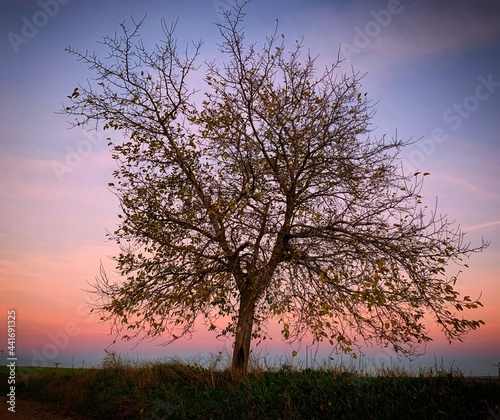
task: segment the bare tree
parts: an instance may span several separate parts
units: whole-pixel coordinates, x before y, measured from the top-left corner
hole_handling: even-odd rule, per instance
[[[327,341],[339,351],[352,352],[358,340],[391,346],[398,351],[411,354],[417,344],[431,340],[422,319],[426,313],[432,314],[449,340],[458,339],[484,322],[456,316],[461,310],[476,308],[481,302],[460,296],[454,287],[457,277],[444,274],[449,262],[462,264],[462,258],[486,248],[486,242],[475,248],[464,241],[464,234],[444,217],[420,203],[423,173],[405,173],[398,158],[400,150],[410,142],[399,139],[374,138],[369,127],[373,109],[361,87],[359,73],[340,74],[340,59],[318,74],[315,58],[305,54],[301,41],[288,46],[277,30],[261,46],[247,43],[242,28],[244,4],[222,11],[223,23],[217,24],[221,37],[220,51],[225,59],[220,66],[215,62],[196,64],[201,44],[193,44],[192,51],[179,52],[174,35],[175,26],[163,26],[165,39],[149,51],[140,39],[140,21],[130,30],[122,23],[122,34],[103,38],[110,55],[102,59],[97,54],[68,49],[97,76],[75,89],[65,110],[74,125],[95,124],[124,133],[125,141],[108,143],[118,165],[114,175],[116,182],[109,184],[121,202],[120,225],[111,236],[122,249],[115,262],[124,281],[113,284],[102,270],[93,290],[99,297],[95,307],[123,338],[168,336],[173,340],[192,332],[195,321],[204,322],[208,328],[235,337],[232,371],[235,378],[246,374],[252,339],[265,339],[267,319],[278,319],[284,340],[301,339],[307,335],[315,341]],[[205,97],[188,87],[191,75],[204,74]]]

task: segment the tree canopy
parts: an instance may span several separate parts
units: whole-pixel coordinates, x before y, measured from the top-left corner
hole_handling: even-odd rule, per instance
[[[464,233],[436,211],[422,204],[421,190],[426,173],[407,173],[400,162],[400,152],[411,140],[376,138],[369,127],[374,109],[362,88],[359,72],[340,73],[341,59],[319,72],[315,57],[305,53],[302,41],[288,42],[277,29],[261,44],[247,42],[243,29],[244,3],[227,10],[220,10],[224,21],[216,25],[220,31],[222,62],[199,62],[201,42],[179,52],[174,33],[175,26],[163,25],[164,39],[149,50],[140,39],[141,22],[121,26],[122,34],[102,39],[110,54],[102,59],[98,54],[67,49],[94,73],[94,78],[76,88],[64,110],[74,125],[90,125],[123,132],[125,140],[108,142],[117,165],[110,187],[120,201],[119,227],[110,236],[121,248],[115,259],[122,282],[111,282],[103,270],[94,285],[99,299],[95,306],[123,338],[160,336],[175,339],[192,332],[195,322],[203,322],[209,329],[234,338],[232,370],[236,376],[246,374],[252,339],[265,338],[268,319],[278,319],[284,340],[308,338],[327,342],[338,351],[351,352],[359,341],[391,346],[399,352],[411,353],[417,345],[431,340],[422,317],[431,313],[448,339],[458,339],[484,322],[463,318],[462,310],[478,308],[480,301],[459,294],[455,287],[457,276],[445,273],[451,263],[465,266],[462,259],[487,247],[487,242],[475,247],[464,241]],[[204,88],[199,92],[190,87],[191,76],[202,73]]]

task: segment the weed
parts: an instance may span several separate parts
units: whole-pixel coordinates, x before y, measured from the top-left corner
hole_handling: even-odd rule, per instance
[[[254,361],[247,379],[236,381],[232,379],[228,369],[227,357],[220,353],[206,360],[198,360],[187,363],[176,359],[142,362],[126,360],[115,353],[108,353],[99,368],[78,369],[44,368],[30,378],[29,382],[20,392],[71,407],[75,413],[91,418],[130,419],[236,419],[315,419],[326,418],[359,419],[439,418],[448,419],[475,418],[500,419],[500,382],[465,378],[457,368],[445,369],[437,364],[431,368],[414,372],[405,371],[399,368],[386,367],[370,373],[361,369],[357,371],[351,366],[331,365],[316,369],[303,369],[284,363],[281,368],[260,366]]]

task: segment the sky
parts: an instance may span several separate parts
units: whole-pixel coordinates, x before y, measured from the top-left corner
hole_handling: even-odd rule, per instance
[[[154,43],[161,38],[161,18],[168,23],[178,20],[176,33],[181,45],[202,39],[201,63],[217,54],[219,7],[233,5],[233,0],[146,1],[2,0],[0,6],[0,353],[7,348],[7,311],[16,310],[16,343],[20,365],[96,365],[111,349],[134,359],[204,355],[230,351],[231,345],[199,327],[192,337],[162,348],[161,342],[114,343],[107,324],[100,324],[97,316],[88,313],[91,296],[85,291],[98,273],[101,261],[108,270],[114,270],[109,257],[117,253],[116,245],[106,241],[106,234],[117,226],[118,200],[107,188],[115,168],[105,138],[110,134],[70,128],[65,116],[57,113],[77,85],[93,75],[65,51],[66,47],[104,52],[98,41],[118,30],[120,22],[146,17],[141,33],[146,43]],[[472,244],[479,245],[482,237],[491,242],[489,249],[470,258],[469,269],[460,275],[457,290],[473,297],[480,296],[485,307],[470,313],[470,317],[483,319],[487,325],[469,334],[462,343],[449,344],[429,318],[433,342],[427,345],[425,355],[413,362],[425,366],[439,362],[458,367],[466,374],[482,375],[496,373],[493,363],[500,362],[500,24],[500,3],[495,0],[391,0],[387,1],[303,0],[253,0],[246,8],[245,32],[249,40],[261,43],[274,30],[277,18],[280,32],[288,39],[302,39],[321,67],[334,61],[340,52],[345,72],[355,71],[364,74],[363,86],[377,111],[372,121],[375,134],[416,140],[402,152],[406,168],[430,172],[423,190],[424,199],[434,204],[437,196],[439,210],[461,225]],[[258,356],[281,360],[297,349],[301,358],[313,351],[317,358],[338,359],[326,346],[284,345],[276,333],[275,338],[254,350]],[[366,349],[367,358],[379,364],[396,360],[396,355],[383,348]],[[0,363],[6,363],[6,352],[0,355]]]

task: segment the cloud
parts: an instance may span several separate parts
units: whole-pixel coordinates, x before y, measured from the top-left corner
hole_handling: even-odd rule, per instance
[[[427,56],[444,54],[448,52],[482,48],[500,40],[500,8],[497,1],[489,0],[472,2],[464,0],[418,1],[401,0],[397,2],[384,0],[371,2],[363,1],[355,1],[346,6],[339,2],[311,2],[308,7],[294,13],[290,13],[285,21],[280,21],[280,30],[284,31],[288,38],[304,36],[304,44],[311,48],[313,55],[320,53],[319,66],[329,63],[336,58],[340,45],[342,48],[341,57],[345,58],[344,69],[352,64],[355,68],[370,71],[386,69],[401,63],[412,63]],[[304,25],[303,22],[314,22],[314,25]]]
[[[404,59],[412,59],[431,54],[435,54],[450,50],[462,50],[483,47],[500,39],[500,25],[498,25],[498,19],[500,15],[500,9],[497,1],[485,0],[487,1],[426,1],[413,4],[403,3],[404,8],[403,12],[395,16],[385,30],[381,32],[376,42],[372,43],[371,49],[387,58],[397,61]]]
[[[488,222],[480,224],[467,227],[463,228],[464,233],[465,232],[469,232],[475,230],[477,230],[494,226],[500,225],[500,220],[498,220],[496,221]]]
[[[84,158],[80,166],[65,175],[61,183],[57,178],[48,162],[19,157],[0,156],[0,175],[3,180],[0,191],[5,200],[0,206],[2,218],[0,225],[0,252],[5,258],[16,259],[28,252],[44,252],[49,250],[56,253],[85,244],[94,243],[98,240],[105,240],[106,229],[112,229],[116,223],[116,214],[118,210],[118,200],[107,188],[107,183],[111,178],[111,174],[114,164],[105,151],[101,153],[96,152]]]

